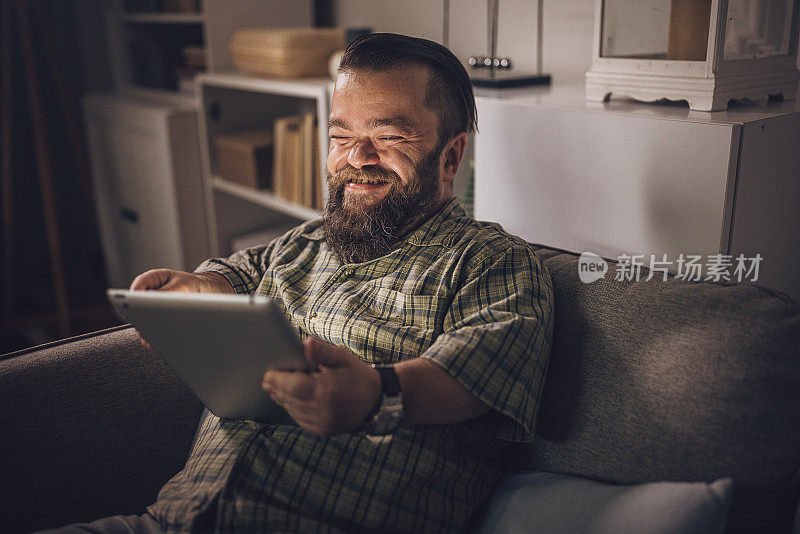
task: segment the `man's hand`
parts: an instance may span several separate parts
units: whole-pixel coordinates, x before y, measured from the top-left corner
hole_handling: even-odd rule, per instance
[[[309,336],[303,343],[306,357],[311,364],[319,368],[319,372],[268,371],[263,378],[262,387],[278,405],[283,407],[301,428],[322,436],[326,436],[358,430],[366,423],[368,417],[377,409],[381,394],[381,381],[377,372],[348,350]]]
[[[146,272],[136,277],[130,286],[130,290],[154,290],[188,292],[215,293],[234,293],[234,289],[224,276],[214,272],[192,273],[168,269],[154,269]]]
[[[235,293],[234,289],[224,276],[214,272],[191,273],[169,269],[153,269],[145,272],[135,278],[130,287],[131,291],[146,290],[153,290],[187,292],[218,293]],[[153,347],[137,332],[138,338],[144,347],[151,351]]]

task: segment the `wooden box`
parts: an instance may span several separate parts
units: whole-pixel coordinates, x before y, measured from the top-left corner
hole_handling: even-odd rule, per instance
[[[336,51],[345,48],[345,37],[343,29],[331,28],[295,28],[293,29],[265,29],[241,30],[235,33],[231,40],[230,49],[234,64],[240,71],[253,75],[284,78],[327,76],[330,57]]]
[[[267,189],[271,187],[271,177],[273,161],[273,136],[271,130],[253,130],[215,136],[214,143],[217,156],[217,172],[224,179],[237,184],[257,189]]]

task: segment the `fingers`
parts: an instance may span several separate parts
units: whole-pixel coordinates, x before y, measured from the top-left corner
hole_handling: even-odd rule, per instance
[[[140,342],[148,351],[153,352],[153,350],[151,346],[142,336],[137,329],[136,332],[138,338]]]
[[[319,363],[319,372],[281,371],[274,370],[266,373],[262,380],[262,387],[278,405],[284,408],[303,429],[322,435],[354,431],[362,426],[378,402],[380,395],[380,378],[378,373],[345,348],[332,345],[312,338],[304,341],[307,357],[311,363]]]
[[[192,273],[168,269],[153,269],[141,274],[134,279],[130,287],[131,290],[155,290],[181,292],[226,293],[233,293],[234,289],[223,275],[216,273]]]
[[[321,426],[319,420],[320,412],[319,407],[315,405],[315,388],[314,379],[308,374],[300,372],[284,371],[271,371],[266,373],[262,383],[262,387],[276,404],[282,407],[301,428],[322,435],[327,431]]]
[[[153,269],[145,272],[136,277],[131,284],[130,290],[134,291],[145,290],[156,290],[160,289],[169,282],[174,271],[167,269]]]
[[[164,283],[159,289],[163,291],[182,292],[206,292],[206,285],[202,279],[194,274],[181,271],[164,270],[160,270],[162,275],[168,277]]]
[[[354,358],[358,360],[356,356],[347,349],[321,340],[312,336],[308,336],[303,342],[306,358],[314,367],[326,367],[331,368],[344,367],[355,362]]]
[[[289,389],[295,388],[294,392],[300,394],[296,396],[290,394],[289,390],[285,390],[280,387],[273,388],[269,386],[265,387],[273,401],[284,409],[295,422],[299,426],[305,430],[321,436],[333,435],[337,431],[336,420],[329,405],[322,403],[314,394],[306,395],[308,386],[304,384],[294,383],[289,385]],[[279,375],[301,375],[301,372],[280,372]]]
[[[262,388],[269,393],[283,399],[296,399],[299,401],[307,401],[313,399],[315,395],[316,385],[314,374],[301,372],[287,371],[268,371],[264,376],[262,383]]]

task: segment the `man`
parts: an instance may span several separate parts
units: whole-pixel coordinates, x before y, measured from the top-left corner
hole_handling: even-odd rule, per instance
[[[264,391],[288,412],[297,425],[268,425],[206,417],[185,469],[164,486],[149,513],[169,528],[281,532],[458,532],[499,478],[498,458],[506,442],[530,440],[552,336],[552,288],[548,274],[527,244],[498,227],[468,218],[452,197],[452,182],[476,119],[472,89],[464,68],[446,48],[429,41],[391,34],[371,34],[352,43],[342,60],[329,119],[331,146],[326,164],[330,196],[323,220],[304,224],[271,243],[202,264],[194,274],[160,269],[137,276],[131,289],[257,293],[275,297],[304,338],[305,354],[320,372],[268,372],[263,379]]]

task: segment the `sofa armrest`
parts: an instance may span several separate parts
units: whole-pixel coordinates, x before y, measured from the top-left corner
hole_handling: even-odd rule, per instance
[[[119,327],[0,357],[0,513],[5,531],[27,531],[118,514],[143,513],[146,506],[154,501],[162,484],[183,466],[203,406],[161,361],[142,348],[132,327]]]

